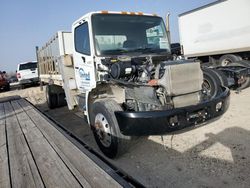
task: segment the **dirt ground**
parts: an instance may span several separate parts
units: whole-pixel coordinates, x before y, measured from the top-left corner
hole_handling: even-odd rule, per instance
[[[147,187],[238,187],[250,187],[250,181],[250,114],[250,87],[237,94],[233,91],[231,93],[231,103],[229,109],[223,117],[216,121],[207,125],[182,133],[163,136],[163,140],[160,136],[152,136],[146,139],[143,139],[136,143],[126,154],[115,160],[109,160],[115,165],[129,174]],[[70,111],[65,107],[49,110],[46,104],[44,91],[40,91],[39,87],[34,87],[21,90],[16,90],[4,93],[0,93],[0,98],[5,96],[18,95],[25,97],[31,102],[43,111],[51,116],[67,128],[73,132],[86,143],[91,146],[96,150],[99,151],[88,125],[84,122],[79,112],[74,111]]]

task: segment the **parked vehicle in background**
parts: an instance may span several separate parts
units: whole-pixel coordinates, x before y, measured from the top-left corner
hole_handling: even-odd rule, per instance
[[[201,65],[214,69],[219,76],[222,71],[223,75],[219,77],[227,77],[227,85],[240,89],[244,89],[250,85],[250,21],[249,23],[250,15],[250,0],[220,0],[215,2],[187,12],[179,15],[179,30],[182,53],[184,57],[190,59],[195,58],[204,63]],[[221,80],[225,80],[225,78],[220,78]]]
[[[208,70],[202,70],[199,62],[192,60],[186,60],[174,61],[171,53],[168,35],[162,18],[151,14],[101,11],[88,13],[74,22],[72,26],[72,32],[59,32],[37,51],[39,66],[40,79],[47,84],[46,93],[47,101],[50,108],[58,107],[66,100],[69,109],[79,108],[83,111],[87,121],[93,131],[96,142],[103,153],[108,157],[113,158],[125,152],[138,136],[159,135],[204,123],[221,116],[228,109],[230,91],[212,78]],[[212,81],[213,86],[217,88],[213,94],[203,83],[205,79]]]
[[[189,58],[196,57],[204,62],[210,62],[225,66],[236,61],[239,61],[243,59],[248,60],[250,57],[250,21],[249,23],[250,15],[250,0],[221,0],[215,2],[179,15],[179,26],[180,40],[184,56]]]
[[[24,87],[26,85],[31,85],[38,84],[39,81],[38,74],[37,62],[36,61],[32,61],[30,62],[26,62],[18,64],[17,71],[17,78],[20,85]]]
[[[7,79],[6,73],[7,72],[3,71],[4,72],[0,71],[0,90],[7,91],[11,90],[10,89],[10,85],[8,80]]]

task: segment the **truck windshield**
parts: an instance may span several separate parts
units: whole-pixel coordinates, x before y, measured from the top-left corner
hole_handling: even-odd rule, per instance
[[[170,51],[169,43],[164,23],[162,18],[154,16],[129,15],[113,14],[95,14],[92,18],[93,31],[96,53],[98,55],[117,55],[136,52],[141,53],[169,53]]]

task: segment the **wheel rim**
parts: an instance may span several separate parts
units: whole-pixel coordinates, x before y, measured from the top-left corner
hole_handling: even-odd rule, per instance
[[[208,95],[210,96],[211,94],[211,86],[208,80],[204,79],[203,84],[202,84],[204,89],[205,89]]]
[[[100,141],[105,147],[109,147],[111,144],[111,129],[110,125],[104,115],[100,113],[98,113],[95,118],[95,131]]]
[[[229,59],[223,59],[221,63],[221,66],[226,66],[230,64],[231,63],[233,62]]]

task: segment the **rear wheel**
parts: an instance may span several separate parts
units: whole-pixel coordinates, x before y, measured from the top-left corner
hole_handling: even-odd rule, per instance
[[[129,147],[132,138],[129,136],[125,136],[121,134],[116,118],[114,112],[117,111],[122,111],[122,109],[114,100],[108,99],[104,99],[106,100],[100,100],[94,103],[92,107],[91,106],[90,119],[91,123],[93,132],[96,142],[98,145],[100,149],[106,156],[110,158],[114,158],[126,152]]]
[[[57,95],[53,93],[52,92],[51,85],[47,85],[46,88],[46,97],[47,103],[49,108],[52,109],[57,107],[57,100],[58,102]]]
[[[221,56],[219,60],[220,65],[222,66],[226,66],[237,61],[239,61],[243,59],[239,56],[231,54],[227,54],[222,56]]]
[[[65,98],[65,96],[66,98],[65,93],[58,93],[57,96],[58,103],[58,107],[61,107],[67,105],[67,102]]]

